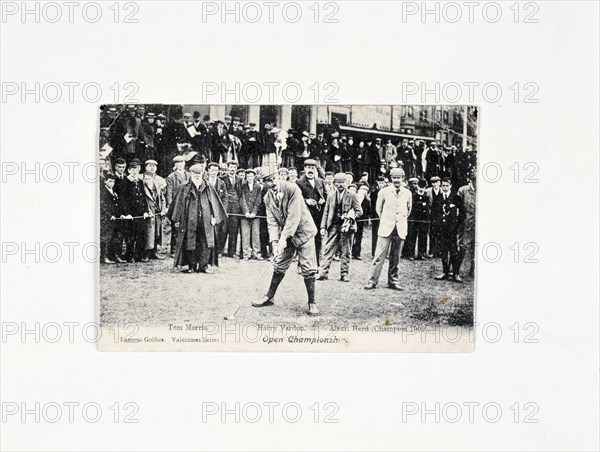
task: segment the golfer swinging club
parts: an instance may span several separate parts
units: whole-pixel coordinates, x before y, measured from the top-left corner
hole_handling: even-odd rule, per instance
[[[314,238],[317,233],[317,229],[305,202],[300,189],[296,184],[281,181],[276,174],[270,174],[263,179],[269,189],[264,197],[266,209],[269,236],[275,256],[273,262],[274,269],[270,286],[266,295],[256,302],[251,303],[255,307],[273,306],[276,291],[290,265],[295,254],[298,253],[298,260],[308,295],[308,315],[319,315],[315,302],[315,275],[317,271],[315,244]]]

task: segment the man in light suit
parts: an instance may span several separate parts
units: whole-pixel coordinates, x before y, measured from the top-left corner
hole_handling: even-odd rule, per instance
[[[270,174],[263,179],[268,189],[264,197],[270,239],[275,256],[273,260],[274,269],[269,289],[266,295],[251,305],[255,307],[273,306],[276,291],[297,252],[299,266],[304,280],[308,296],[308,315],[315,315],[319,313],[315,301],[315,275],[317,270],[314,238],[318,230],[306,205],[300,189],[297,185],[282,181],[276,174]]]
[[[374,289],[377,285],[388,251],[391,245],[388,274],[388,287],[395,290],[403,290],[398,281],[398,267],[400,255],[407,233],[408,225],[408,219],[412,206],[412,195],[410,191],[403,187],[404,170],[395,167],[391,172],[392,185],[387,186],[379,192],[376,205],[376,211],[380,219],[376,249],[373,261],[373,273],[368,283],[363,287],[368,290]]]
[[[328,194],[321,221],[320,230],[322,236],[326,238],[323,259],[320,265],[318,280],[327,280],[330,267],[336,251],[341,247],[341,281],[349,283],[349,276],[350,252],[353,234],[356,229],[355,220],[361,217],[363,212],[360,202],[355,194],[348,191],[346,186],[347,178],[345,173],[337,173],[334,178],[334,184],[336,189]]]

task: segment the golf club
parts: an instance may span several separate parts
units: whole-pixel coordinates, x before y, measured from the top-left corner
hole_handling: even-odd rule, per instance
[[[270,259],[265,266],[261,273],[253,285],[248,292],[252,292],[256,287],[258,283],[262,278],[266,272],[270,267],[272,263]],[[226,316],[225,315],[224,320],[234,320],[236,316],[242,305],[240,303],[237,308],[232,315]]]

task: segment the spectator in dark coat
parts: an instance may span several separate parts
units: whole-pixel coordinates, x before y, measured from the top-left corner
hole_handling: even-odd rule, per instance
[[[260,253],[260,221],[257,217],[262,199],[261,194],[261,188],[255,179],[257,173],[252,169],[246,169],[246,180],[241,189],[240,202],[242,213],[245,217],[241,219],[242,238],[243,248],[243,256],[244,260],[256,259],[257,260],[264,260]]]

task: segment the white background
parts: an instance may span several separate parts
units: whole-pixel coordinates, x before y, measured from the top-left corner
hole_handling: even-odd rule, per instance
[[[454,355],[394,354],[102,354],[77,331],[73,344],[64,337],[56,344],[13,335],[2,341],[1,390],[2,403],[96,402],[105,410],[99,423],[84,422],[79,411],[74,422],[35,423],[31,415],[24,424],[14,415],[1,424],[2,450],[193,450],[216,449],[271,450],[301,449],[500,450],[594,450],[598,448],[598,8],[597,2],[538,2],[537,23],[514,23],[510,3],[502,3],[503,17],[497,24],[486,21],[478,8],[474,22],[421,21],[418,15],[403,23],[401,2],[339,2],[338,24],[313,23],[309,4],[304,4],[302,21],[288,24],[278,13],[274,23],[222,22],[215,15],[203,24],[200,2],[139,2],[138,23],[114,23],[108,3],[103,5],[103,19],[93,25],[76,14],[74,23],[7,17],[1,31],[2,83],[97,82],[104,92],[98,103],[86,102],[78,90],[72,104],[64,97],[56,103],[13,96],[3,99],[1,114],[1,162],[81,162],[93,162],[97,155],[97,106],[114,101],[110,85],[137,82],[139,102],[201,103],[202,82],[298,82],[303,88],[302,103],[313,103],[312,83],[337,82],[340,104],[402,104],[402,82],[472,82],[500,84],[504,91],[499,103],[486,102],[478,90],[473,104],[481,106],[479,165],[495,161],[504,171],[496,184],[478,178],[478,241],[500,243],[504,254],[497,264],[479,259],[477,287],[477,323],[497,322],[504,335],[494,344],[477,333],[475,353]],[[79,251],[73,264],[65,257],[55,264],[2,255],[1,323],[93,322],[97,319],[97,264],[84,262]],[[94,242],[96,231],[96,185],[83,180],[79,171],[73,184],[65,177],[56,184],[10,175],[2,185],[2,243]],[[202,423],[202,402],[233,403],[296,402],[304,409],[299,423],[286,422],[277,410],[274,424],[264,418],[256,424],[214,417]],[[471,424],[465,413],[458,423],[413,416],[402,422],[402,403],[434,403],[496,402],[504,410],[498,423],[487,422],[478,409]],[[115,402],[139,404],[138,424],[114,423],[108,407]],[[309,406],[333,401],[339,406],[338,423],[314,423]],[[515,183],[509,165],[536,162],[539,184]],[[509,87],[516,82],[538,84],[537,103],[515,103]],[[511,244],[538,243],[537,264],[514,263]],[[515,342],[510,326],[517,322],[538,324],[537,343]],[[536,403],[538,423],[513,422],[513,403]],[[414,96],[407,103],[421,103]]]

